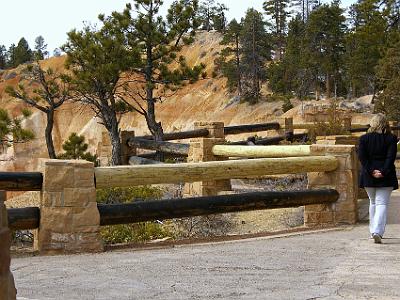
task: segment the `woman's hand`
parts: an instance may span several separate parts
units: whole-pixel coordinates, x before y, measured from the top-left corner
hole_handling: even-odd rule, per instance
[[[380,179],[378,178],[382,178],[384,177],[381,172],[382,171],[376,170],[375,170],[372,172],[372,176],[375,178]]]

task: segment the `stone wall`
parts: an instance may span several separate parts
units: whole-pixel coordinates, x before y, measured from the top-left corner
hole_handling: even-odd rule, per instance
[[[188,162],[201,162],[223,160],[227,158],[214,156],[212,152],[212,146],[225,143],[224,128],[224,122],[196,122],[194,128],[195,129],[203,129],[205,128],[209,130],[209,136],[205,138],[190,139],[190,147],[188,157]],[[217,195],[219,193],[223,191],[230,191],[231,187],[230,180],[210,180],[200,182],[188,183],[185,185],[184,196],[188,197]]]
[[[102,242],[99,235],[100,225],[100,218],[96,201],[96,192],[94,178],[94,168],[93,163],[85,161],[69,160],[42,160],[43,183],[41,203],[40,207],[41,213],[41,220],[35,244],[35,248],[44,254],[57,254],[91,252],[98,252],[103,250]]]
[[[8,225],[7,211],[4,203],[6,199],[6,194],[4,191],[0,191],[0,300],[12,300],[16,299],[16,291],[14,283],[13,275],[10,271],[10,248],[11,240],[10,231]]]
[[[358,180],[358,162],[355,150],[355,146],[349,145],[312,145],[311,148],[312,155],[328,155],[336,157],[339,163],[338,167],[335,171],[329,172],[308,173],[309,188],[313,189],[332,188],[337,190],[340,196],[336,203],[327,205],[313,205],[305,206],[305,225],[310,227],[321,226],[329,226],[341,224],[355,224],[357,220]]]

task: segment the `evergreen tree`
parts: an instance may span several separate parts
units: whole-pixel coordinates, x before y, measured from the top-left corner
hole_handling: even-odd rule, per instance
[[[243,95],[249,102],[254,103],[260,99],[261,95],[261,83],[266,80],[266,72],[265,67],[267,60],[270,60],[271,56],[271,51],[270,38],[266,31],[265,24],[261,13],[254,9],[249,9],[243,21],[243,26],[241,35],[242,53],[243,81]]]
[[[325,84],[326,97],[330,99],[332,90],[332,82],[336,93],[338,85],[345,47],[345,18],[341,9],[338,4],[332,3],[331,5],[325,4],[318,7],[311,13],[306,23],[305,40],[305,53],[309,68],[312,72],[314,80],[316,94],[317,100],[319,97],[321,84]]]
[[[387,49],[384,56],[380,61],[377,67],[377,76],[379,87],[382,92],[378,95],[375,107],[375,111],[384,113],[392,120],[400,121],[400,96],[399,92],[400,86],[400,54],[398,50],[400,45],[400,41],[399,41]]]
[[[9,68],[13,68],[17,66],[16,63],[16,53],[15,48],[16,50],[15,44],[11,44],[8,50],[7,55],[7,67]]]
[[[156,103],[168,95],[168,91],[173,91],[179,88],[182,84],[196,81],[203,72],[204,65],[189,67],[183,57],[177,57],[177,53],[183,44],[193,43],[194,30],[199,26],[195,17],[197,9],[197,1],[180,0],[174,2],[168,11],[166,21],[160,16],[159,11],[163,2],[159,0],[135,0],[133,8],[129,3],[123,13],[114,12],[111,17],[105,20],[107,26],[117,32],[123,32],[126,36],[128,50],[135,54],[135,64],[130,68],[132,75],[136,80],[137,85],[135,93],[127,90],[124,99],[130,99],[136,103],[131,108],[145,117],[149,130],[157,142],[163,140],[163,131],[162,124],[156,120]],[[174,62],[178,64],[172,71],[170,66]],[[146,106],[142,105],[144,100]]]
[[[294,0],[293,2],[292,0],[292,5],[300,16],[303,23],[305,23],[313,9],[317,7],[321,4],[321,1],[319,0]]]
[[[387,42],[387,31],[388,25],[383,12],[380,9],[380,0],[363,0],[352,6],[351,12],[353,27],[350,34],[347,37],[347,46],[346,67],[349,80],[350,97],[355,97],[367,94],[376,94],[376,67],[382,56],[382,51]]]
[[[34,135],[32,131],[27,129],[22,128],[22,120],[30,115],[30,112],[27,110],[23,110],[23,117],[12,118],[6,110],[0,108],[0,145],[9,146],[11,143],[26,142],[34,138]]]
[[[216,8],[215,4],[215,0],[203,0],[200,4],[198,12],[198,16],[201,23],[201,29],[209,31],[213,29],[213,24],[212,26],[213,19],[215,16],[215,12]]]
[[[269,18],[272,25],[273,33],[273,38],[275,54],[275,59],[280,60],[283,54],[284,50],[286,36],[287,26],[287,20],[290,15],[288,11],[289,0],[268,0],[264,2],[263,7],[266,13]]]
[[[34,56],[35,60],[43,60],[48,54],[47,47],[47,43],[46,45],[44,39],[41,35],[35,38],[35,49]]]
[[[84,136],[80,136],[75,133],[73,133],[69,136],[68,140],[63,143],[62,147],[65,152],[58,157],[58,158],[63,159],[81,159],[89,161],[96,163],[97,157],[89,152],[87,152],[88,146],[87,142],[86,144],[85,142],[85,138]]]
[[[7,50],[5,46],[4,45],[0,45],[0,70],[2,69],[6,69],[7,67]]]
[[[15,49],[15,58],[14,67],[15,67],[21,64],[31,61],[33,57],[32,51],[30,48],[28,43],[25,38],[21,38],[16,48]]]
[[[55,160],[56,156],[53,140],[52,133],[54,125],[54,115],[56,110],[67,101],[71,100],[71,96],[68,83],[67,85],[65,75],[54,72],[51,68],[44,70],[37,62],[27,67],[26,71],[29,82],[19,84],[18,89],[11,86],[6,87],[6,91],[9,95],[22,101],[30,106],[39,110],[46,114],[47,121],[45,131],[45,138],[49,157]],[[31,93],[25,88],[30,85],[35,83],[35,87]]]
[[[90,107],[108,132],[112,146],[112,165],[121,165],[121,144],[119,135],[120,131],[119,125],[122,114],[128,112],[126,105],[120,99],[118,93],[121,88],[121,78],[124,72],[128,71],[133,61],[139,54],[135,55],[128,51],[125,42],[125,36],[121,31],[115,30],[103,24],[102,28],[98,30],[87,26],[81,31],[74,30],[68,33],[68,41],[62,48],[67,55],[66,67],[74,74],[70,80],[72,89],[79,97],[81,103]]]
[[[227,20],[225,12],[229,10],[228,9],[224,4],[218,3],[217,3],[215,7],[213,19],[213,28],[219,32],[225,32],[227,24]]]
[[[228,79],[228,88],[231,92],[236,90],[236,91],[239,96],[242,95],[242,76],[241,59],[242,47],[240,43],[240,38],[242,30],[242,25],[238,23],[234,18],[229,24],[221,42],[222,45],[228,46],[222,50],[220,56],[216,61],[216,65],[219,66],[220,70],[224,76]]]

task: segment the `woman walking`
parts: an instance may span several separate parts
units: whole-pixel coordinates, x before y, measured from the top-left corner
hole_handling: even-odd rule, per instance
[[[369,213],[369,227],[371,235],[375,243],[380,243],[385,231],[387,212],[390,196],[393,190],[398,189],[398,184],[394,162],[395,162],[397,151],[397,137],[391,133],[390,127],[386,118],[383,114],[377,114],[370,120],[370,127],[367,134],[363,135],[360,139],[358,156],[362,166],[360,177],[360,187],[365,189],[370,200]]]

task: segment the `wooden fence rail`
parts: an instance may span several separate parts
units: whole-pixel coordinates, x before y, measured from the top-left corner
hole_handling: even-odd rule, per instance
[[[131,147],[136,147],[151,150],[162,151],[160,152],[169,153],[183,155],[188,155],[190,145],[188,144],[173,143],[169,142],[159,141],[155,141],[137,138],[130,138],[127,142],[128,146]]]
[[[109,225],[124,224],[148,221],[159,220],[215,214],[233,212],[268,209],[296,207],[313,204],[326,204],[336,202],[339,196],[336,190],[329,189],[327,190],[312,190],[289,192],[261,192],[202,197],[193,198],[175,199],[152,201],[141,201],[128,204],[98,205],[100,216],[100,225]]]
[[[39,228],[40,220],[40,209],[37,207],[28,207],[24,208],[15,208],[7,209],[8,215],[8,225],[11,230],[23,230],[34,229]]]
[[[0,172],[0,190],[11,191],[39,191],[42,189],[43,177],[42,173],[36,172]]]
[[[280,124],[277,122],[268,123],[252,124],[242,125],[228,126],[224,127],[224,131],[225,135],[232,135],[246,133],[271,130],[276,130],[280,129]],[[209,133],[208,129],[195,129],[197,130],[184,131],[180,132],[164,133],[164,141],[176,140],[203,137],[208,137]],[[153,140],[155,137],[148,135],[144,136],[141,136],[135,137],[139,139]]]
[[[278,146],[251,146],[219,145],[215,145],[212,149],[213,154],[217,156],[232,157],[262,158],[269,158],[292,157],[311,156],[311,145],[304,145],[284,146],[286,145]]]
[[[332,156],[311,156],[307,157],[271,158],[225,161],[217,161],[194,163],[171,164],[135,166],[105,167],[95,168],[96,188],[124,187],[153,184],[160,184],[203,181],[212,179],[215,180],[237,178],[246,178],[265,175],[285,174],[332,171],[336,169],[338,165],[337,159]]]
[[[328,204],[337,201],[339,195],[337,191],[332,189],[324,190],[307,190],[291,192],[259,192],[203,197],[149,201],[138,201],[127,204],[112,204],[110,205],[98,204],[98,208],[100,216],[100,226],[109,225],[126,224],[149,221],[206,215],[224,213],[266,209],[287,208],[315,204]],[[15,208],[7,210],[9,227],[12,230],[22,230],[35,229],[39,227],[40,219],[40,209],[37,207],[29,207],[27,208]]]

